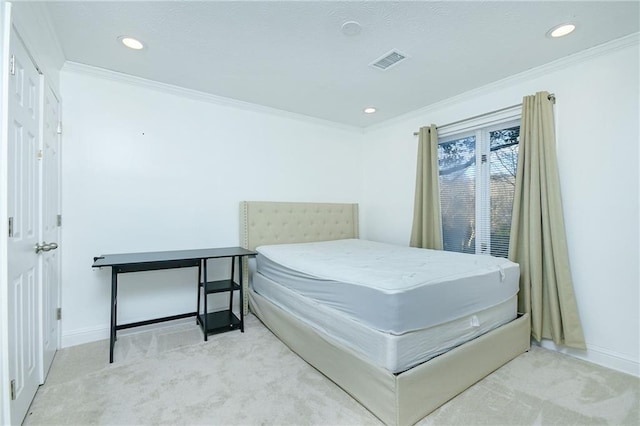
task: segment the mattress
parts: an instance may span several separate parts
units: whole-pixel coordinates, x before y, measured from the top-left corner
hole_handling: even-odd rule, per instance
[[[381,332],[398,335],[428,328],[472,315],[512,299],[518,293],[519,265],[506,259],[482,255],[474,255],[406,247],[355,239],[320,242],[261,246],[257,248],[257,270],[261,275],[294,291],[308,299],[333,309],[356,321]]]
[[[427,328],[398,335],[383,332],[373,329],[341,312],[300,294],[256,272],[253,276],[252,285],[254,291],[284,310],[294,315],[307,324],[360,353],[374,364],[386,369],[393,373],[400,373],[494,329],[517,317],[517,296],[513,296],[509,299],[497,305],[458,319]]]

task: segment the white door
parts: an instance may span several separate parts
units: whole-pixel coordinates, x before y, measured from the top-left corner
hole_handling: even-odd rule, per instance
[[[48,244],[41,256],[42,292],[42,349],[43,353],[42,368],[40,375],[40,383],[43,383],[50,368],[56,351],[59,346],[59,322],[57,316],[58,307],[60,307],[60,250],[55,249],[60,240],[59,236],[58,217],[60,210],[59,184],[60,178],[59,168],[60,132],[59,126],[60,120],[60,102],[51,88],[45,81],[44,85],[43,106],[43,137],[41,165],[41,210],[41,244]]]
[[[38,258],[34,249],[38,241],[39,233],[39,183],[37,154],[39,141],[40,77],[17,33],[12,28],[9,54],[12,59],[9,81],[8,129],[8,213],[10,224],[8,243],[8,329],[9,375],[11,394],[10,412],[12,425],[21,423],[36,392],[40,380],[41,348],[39,336],[40,303],[37,285],[39,276]]]

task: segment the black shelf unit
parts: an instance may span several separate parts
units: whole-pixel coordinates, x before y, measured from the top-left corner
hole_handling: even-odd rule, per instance
[[[202,313],[198,314],[198,322],[203,330],[204,334],[204,325],[206,322],[208,331],[205,335],[205,341],[208,335],[220,333],[241,328],[242,322],[234,313],[228,310],[221,311],[211,312],[206,315],[206,320]]]
[[[239,329],[244,333],[243,297],[243,293],[241,284],[242,280],[242,256],[231,255],[227,256],[231,261],[231,277],[228,279],[212,281],[207,281],[207,260],[203,259],[199,267],[199,275],[197,309],[197,317],[196,321],[203,331],[205,341],[207,341],[209,335]],[[225,293],[229,293],[229,308],[224,310],[212,312],[208,312],[208,294]],[[234,292],[238,292],[240,300],[239,318],[233,311]],[[239,265],[238,272],[238,283],[234,281],[235,274],[236,259],[237,257]]]
[[[240,290],[241,286],[230,279],[225,280],[213,281],[205,283],[205,290],[206,294],[225,292],[233,290]]]

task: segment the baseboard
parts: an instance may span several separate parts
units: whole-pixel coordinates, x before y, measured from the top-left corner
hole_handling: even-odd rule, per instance
[[[640,364],[638,360],[634,360],[625,355],[594,345],[587,345],[586,351],[559,346],[549,340],[543,340],[539,343],[532,341],[532,344],[551,350],[558,352],[589,362],[608,368],[638,377],[640,377]]]
[[[61,348],[65,348],[82,344],[109,339],[110,331],[109,326],[96,326],[68,331],[62,333]],[[171,327],[187,323],[191,323],[195,324],[195,317],[184,318],[165,322],[156,323],[138,327],[118,331],[118,336],[131,335],[146,332],[155,329]],[[209,310],[211,312],[224,309],[226,308],[226,304],[222,306],[215,306]],[[237,303],[233,306],[236,312],[240,309]],[[130,322],[142,321],[146,318],[133,320]]]
[[[64,348],[97,341],[109,339],[109,326],[99,326],[97,327],[74,330],[67,333],[63,333],[62,338],[61,347]],[[195,323],[195,316],[181,319],[147,325],[118,331],[118,336],[131,335],[149,331],[155,329],[171,327],[187,323]]]
[[[97,327],[92,327],[73,330],[62,333],[61,344],[61,348],[65,348],[78,345],[97,341],[107,339],[109,338],[109,326],[99,326]]]

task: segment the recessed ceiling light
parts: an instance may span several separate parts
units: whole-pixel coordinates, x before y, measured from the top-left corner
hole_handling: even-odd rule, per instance
[[[376,112],[376,108],[372,107],[368,107],[363,110],[365,114],[372,114]]]
[[[361,26],[358,22],[354,21],[346,21],[342,26],[342,33],[347,36],[354,36],[358,35],[361,31]]]
[[[136,50],[140,50],[144,48],[144,47],[143,43],[136,39],[132,37],[126,36],[120,36],[118,39],[122,44],[129,48]]]
[[[573,24],[562,24],[555,27],[554,27],[548,31],[547,35],[553,38],[557,38],[565,36],[569,34],[575,30],[576,26]]]

